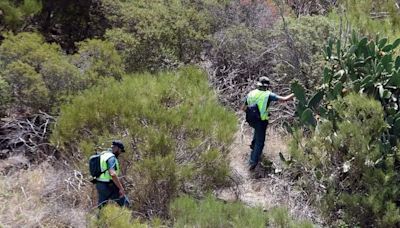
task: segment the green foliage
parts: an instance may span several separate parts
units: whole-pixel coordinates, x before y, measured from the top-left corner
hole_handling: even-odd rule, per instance
[[[210,89],[206,77],[203,72],[193,68],[184,68],[176,72],[155,74],[142,74],[125,77],[122,82],[109,82],[107,87],[100,87],[92,89],[73,99],[72,103],[62,107],[60,115],[52,136],[53,143],[59,145],[66,151],[70,151],[77,155],[78,151],[82,151],[87,157],[92,154],[96,146],[115,138],[122,138],[128,147],[128,151],[125,156],[138,158],[137,162],[126,168],[128,176],[132,177],[133,183],[139,187],[132,192],[132,198],[139,202],[136,206],[141,210],[155,210],[161,216],[165,215],[167,205],[171,197],[175,195],[178,187],[191,183],[195,187],[194,191],[205,190],[226,183],[227,168],[226,153],[236,128],[236,116],[219,105],[215,95]]]
[[[78,71],[75,67],[68,62],[62,54],[60,49],[57,45],[47,44],[42,37],[34,33],[21,33],[17,35],[8,34],[0,47],[0,58],[2,74],[5,79],[10,85],[14,101],[14,105],[19,106],[27,106],[36,109],[47,109],[56,102],[55,98],[60,96],[63,92],[74,89],[76,83],[80,81]]]
[[[316,185],[323,186],[326,190],[322,200],[322,208],[328,219],[332,222],[341,219],[351,226],[362,226],[373,225],[381,227],[395,226],[400,220],[400,210],[393,206],[398,198],[400,190],[397,186],[398,176],[395,164],[397,153],[389,155],[385,148],[385,139],[381,137],[388,127],[384,119],[384,110],[379,102],[361,95],[351,94],[330,103],[332,108],[335,112],[335,118],[331,120],[323,119],[307,141],[298,141],[291,145],[291,151],[299,165],[311,172],[303,176],[303,180],[308,178],[308,185]],[[333,215],[340,210],[343,214],[334,216]],[[304,153],[298,153],[299,148]],[[389,213],[391,217],[388,219]]]
[[[5,26],[10,29],[15,30],[24,24],[25,20],[26,20],[33,15],[38,13],[42,9],[42,5],[40,0],[25,0],[21,1],[9,0],[0,0],[0,22],[3,21]]]
[[[146,224],[140,223],[140,221],[136,220],[133,219],[131,215],[131,211],[125,208],[122,208],[117,205],[115,205],[111,204],[106,206],[99,211],[99,215],[98,219],[92,219],[90,222],[89,227],[119,228],[146,228],[149,226]]]
[[[215,73],[214,80],[217,85],[226,85],[226,75],[229,74],[232,79],[228,82],[236,86],[228,86],[220,91],[220,92],[229,105],[240,106],[241,97],[237,95],[237,90],[249,90],[251,85],[250,81],[256,80],[261,76],[268,74],[272,81],[283,87],[287,87],[293,79],[297,79],[309,89],[313,88],[319,84],[320,80],[321,66],[324,62],[321,50],[327,38],[332,35],[337,33],[335,27],[337,23],[322,16],[310,17],[301,17],[297,19],[287,18],[287,27],[289,36],[282,27],[283,23],[276,23],[272,26],[249,25],[253,23],[262,23],[266,21],[274,21],[277,19],[267,13],[261,15],[260,11],[264,10],[269,12],[270,8],[264,4],[257,1],[253,1],[247,6],[250,8],[239,8],[235,14],[235,18],[240,18],[240,22],[232,22],[225,28],[213,36],[213,48],[210,55]],[[256,16],[263,17],[260,22],[255,18],[251,20],[248,19]],[[247,24],[242,21],[252,21]]]
[[[304,228],[310,228],[314,227],[312,223],[305,221],[296,221],[290,218],[287,208],[274,208],[266,213],[260,208],[254,208],[248,207],[239,202],[231,203],[226,203],[217,200],[214,196],[210,195],[200,200],[184,195],[177,198],[169,204],[169,210],[171,222],[173,227],[260,227]],[[145,227],[162,227],[163,221],[156,218],[146,224],[142,223],[138,220],[133,219],[131,211],[125,208],[121,208],[115,205],[108,205],[101,210],[97,219],[92,218],[88,227],[105,227],[109,228],[116,227],[126,228]]]
[[[198,227],[265,227],[267,223],[267,215],[259,208],[248,208],[239,203],[233,203],[225,204],[216,200],[215,197],[210,196],[198,202],[192,198],[186,196],[182,196],[173,201],[170,207],[171,209],[171,215],[174,221],[174,227],[188,227],[186,226]]]
[[[297,227],[302,228],[308,228],[313,227],[312,223],[295,221],[289,216],[287,209],[283,208],[274,208],[266,213],[260,208],[255,208],[247,207],[240,202],[230,203],[225,203],[216,199],[215,197],[208,195],[207,197],[199,201],[187,196],[182,196],[176,199],[171,203],[170,208],[171,216],[174,222],[174,227],[245,227],[287,227],[293,228]]]
[[[388,36],[392,40],[393,40],[399,37],[400,33],[399,27],[400,23],[400,16],[397,9],[396,4],[397,4],[396,0],[341,0],[341,7],[335,12],[330,15],[330,18],[339,21],[339,16],[347,20],[353,28],[364,34],[380,34]]]
[[[3,73],[8,83],[11,84],[11,88],[12,94],[16,99],[15,101],[20,104],[32,107],[42,107],[48,103],[48,90],[46,87],[42,77],[43,76],[37,73],[33,67],[27,64],[20,61],[16,61],[6,66]]]
[[[398,155],[399,119],[400,114],[398,101],[399,85],[400,58],[395,55],[396,48],[400,45],[400,39],[390,43],[387,38],[370,40],[366,37],[360,38],[354,31],[347,45],[346,41],[330,39],[325,49],[325,58],[327,62],[323,76],[323,84],[318,92],[307,102],[305,91],[297,82],[292,85],[292,89],[299,100],[297,111],[301,124],[313,122],[309,128],[313,133],[305,144],[301,134],[295,133],[291,147],[293,159],[299,163],[292,166],[298,168],[303,166],[312,171],[309,187],[314,185],[315,177],[322,185],[327,187],[323,206],[332,221],[338,218],[331,216],[333,212],[342,211],[341,219],[351,225],[361,225],[374,224],[378,226],[394,226],[399,224],[399,211],[396,205],[399,190],[396,186],[399,176],[398,169],[399,159]],[[371,100],[353,94],[366,94]]]
[[[16,35],[7,34],[3,42],[0,47],[0,74],[9,85],[11,89],[12,101],[13,106],[21,107],[36,110],[43,110],[48,111],[55,105],[59,104],[69,96],[74,94],[78,91],[85,89],[102,81],[104,77],[112,77],[118,79],[122,78],[122,61],[111,44],[107,42],[96,40],[90,40],[80,43],[81,50],[72,59],[63,53],[58,45],[46,43],[42,37],[35,33],[20,33]]]
[[[11,97],[11,92],[9,84],[3,79],[1,75],[0,76],[0,109],[3,111],[0,111],[0,115],[2,115],[5,113],[1,113],[6,109],[5,107],[9,104]]]
[[[135,200],[135,206],[137,210],[144,211],[149,211],[156,208],[155,215],[162,216],[166,216],[166,214],[170,200],[176,196],[178,184],[179,175],[177,175],[177,164],[173,155],[170,154],[166,156],[160,155],[153,157],[145,158],[135,166],[127,171],[131,174],[135,174],[135,181],[134,183],[137,190],[134,193],[133,199]]]
[[[275,36],[281,37],[280,40],[285,40],[284,44],[275,51],[278,62],[274,67],[274,70],[280,79],[283,75],[287,75],[291,79],[295,78],[301,81],[301,83],[305,85],[307,89],[313,89],[319,85],[321,81],[321,76],[324,63],[322,50],[327,39],[338,34],[337,28],[337,24],[335,21],[323,16],[303,16],[298,18],[288,18],[287,25],[288,33],[292,37],[288,38],[286,33],[282,28],[283,25],[280,23],[276,25],[273,34]],[[288,39],[294,44],[290,46]],[[266,33],[270,33],[270,31],[265,31]]]
[[[334,111],[329,107],[329,101],[335,100],[351,92],[366,94],[380,101],[384,108],[386,115],[385,119],[390,126],[389,134],[386,134],[387,142],[394,146],[398,143],[393,138],[399,136],[398,126],[397,122],[400,116],[400,112],[397,98],[400,93],[400,57],[395,55],[395,51],[400,43],[400,38],[393,43],[389,43],[387,38],[371,40],[366,37],[362,38],[358,37],[357,33],[353,32],[352,36],[348,45],[344,47],[343,41],[339,40],[329,39],[328,44],[325,49],[325,57],[328,62],[324,70],[323,79],[323,83],[319,91],[310,100],[306,105],[305,92],[297,82],[292,85],[292,89],[299,100],[298,113],[303,122],[315,122],[313,115],[309,115],[309,111],[312,110],[314,115],[317,114],[332,120],[336,118]],[[304,114],[307,117],[303,118]]]
[[[310,222],[308,221],[296,221],[291,218],[290,219],[289,213],[287,208],[281,207],[276,207],[268,211],[269,225],[269,226],[273,227],[288,228],[311,228],[315,226]]]
[[[85,72],[89,80],[92,81],[92,84],[95,84],[98,79],[102,77],[110,77],[119,80],[122,78],[124,71],[123,61],[121,57],[117,52],[113,44],[109,42],[96,39],[89,40],[83,41],[77,44],[79,50],[77,54],[75,54],[75,65],[81,70]]]
[[[199,56],[203,43],[208,40],[208,36],[211,32],[212,21],[206,10],[204,5],[212,4],[212,1],[207,1],[203,3],[178,0],[168,1],[157,0],[153,1],[139,0],[141,1],[106,1],[105,4],[111,9],[108,16],[109,19],[113,25],[112,29],[107,31],[106,35],[107,39],[114,43],[124,58],[128,72],[166,68],[176,65],[179,62],[190,62],[194,60]]]

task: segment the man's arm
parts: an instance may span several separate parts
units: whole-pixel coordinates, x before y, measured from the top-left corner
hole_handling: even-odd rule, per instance
[[[247,105],[246,104],[242,104],[241,108],[239,108],[243,111],[246,111],[247,107]]]
[[[115,157],[113,156],[107,160],[108,170],[109,173],[112,178],[112,180],[117,187],[118,187],[119,191],[120,197],[123,197],[125,194],[123,186],[116,172],[114,167],[116,166],[116,162],[117,162]]]
[[[113,169],[115,168],[111,168],[108,170],[111,176],[113,181],[119,189],[120,198],[121,196],[122,198],[125,194],[124,189],[115,170]]]
[[[294,93],[291,94],[286,96],[277,96],[278,101],[287,101],[293,99],[294,95]]]
[[[241,108],[239,108],[243,111],[246,111],[247,107],[247,96],[243,98],[242,103],[243,101]]]

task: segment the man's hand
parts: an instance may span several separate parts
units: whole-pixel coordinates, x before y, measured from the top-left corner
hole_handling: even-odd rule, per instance
[[[119,194],[120,198],[123,198],[125,195],[124,189],[119,189]]]

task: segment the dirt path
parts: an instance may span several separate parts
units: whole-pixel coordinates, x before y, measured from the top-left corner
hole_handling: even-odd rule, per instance
[[[257,206],[262,207],[265,211],[277,206],[282,206],[287,207],[291,215],[298,219],[306,219],[311,220],[318,225],[322,223],[311,206],[306,200],[307,193],[295,189],[284,175],[284,173],[274,172],[267,173],[261,168],[257,168],[256,173],[261,174],[261,178],[255,178],[253,174],[248,171],[247,166],[247,162],[249,158],[251,135],[250,129],[246,129],[236,134],[234,144],[233,142],[229,156],[233,179],[236,184],[234,187],[221,189],[216,192],[217,197],[226,201],[234,201],[239,200],[250,206]],[[281,170],[282,166],[279,157],[279,151],[287,155],[287,138],[283,138],[279,135],[273,129],[269,129],[267,134],[266,145],[263,154],[268,160],[272,161],[277,170]]]

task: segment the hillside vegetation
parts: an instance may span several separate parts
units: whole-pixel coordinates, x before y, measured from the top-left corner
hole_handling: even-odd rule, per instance
[[[400,91],[400,65],[399,46],[400,2],[395,0],[311,0],[167,0],[94,0],[82,1],[60,0],[0,0],[0,203],[0,227],[276,227],[400,227],[399,181]],[[296,102],[271,104],[269,131],[279,138],[280,147],[275,151],[265,151],[262,165],[252,178],[244,169],[244,159],[233,163],[228,159],[248,155],[233,143],[251,135],[238,109],[247,93],[256,86],[254,81],[261,76],[268,76],[271,80],[271,90],[280,95],[295,94]],[[88,159],[94,153],[108,148],[113,139],[122,139],[127,151],[121,156],[122,180],[132,205],[124,209],[110,204],[98,212],[94,185],[89,182]],[[252,192],[262,192],[252,200],[265,202],[262,189],[284,189],[274,195],[287,199],[287,204],[261,208],[240,200],[243,177],[251,179],[244,182],[252,187]],[[302,204],[313,211],[307,218],[294,213],[291,193],[303,192],[295,206]],[[223,202],[217,193],[227,189],[236,193],[234,202]],[[282,186],[261,186],[267,183],[278,183]]]

